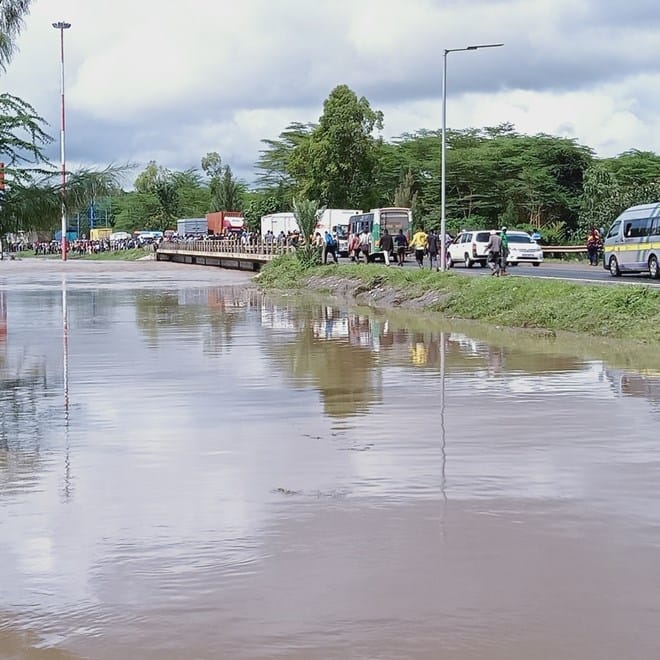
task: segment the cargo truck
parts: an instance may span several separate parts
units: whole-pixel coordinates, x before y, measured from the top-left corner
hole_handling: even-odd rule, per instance
[[[194,235],[207,235],[208,229],[206,218],[185,218],[177,220],[177,233],[179,236]]]
[[[242,233],[246,227],[245,219],[242,212],[238,211],[218,211],[206,214],[207,230],[209,235],[236,235]]]
[[[291,232],[300,232],[294,213],[290,212],[280,212],[282,213],[277,213],[266,215],[261,218],[261,232],[262,238],[270,230],[276,238],[283,231],[285,235]]]

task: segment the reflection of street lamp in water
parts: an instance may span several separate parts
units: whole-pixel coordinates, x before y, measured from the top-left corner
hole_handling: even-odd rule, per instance
[[[62,303],[62,324],[63,352],[62,356],[63,362],[63,394],[64,416],[65,454],[65,466],[63,492],[64,498],[68,500],[71,495],[70,445],[69,438],[69,385],[68,362],[68,317],[66,276],[63,274],[61,287]]]

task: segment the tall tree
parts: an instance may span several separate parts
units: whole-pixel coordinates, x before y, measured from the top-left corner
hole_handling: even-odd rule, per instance
[[[290,174],[298,181],[302,195],[307,198],[319,199],[324,206],[336,208],[369,208],[374,198],[373,182],[377,167],[377,141],[373,134],[376,128],[383,129],[383,112],[372,110],[366,98],[359,98],[345,85],[338,85],[324,102],[324,111],[317,126],[309,138],[296,147],[289,163]]]
[[[15,52],[15,45],[16,39],[22,29],[24,17],[29,11],[31,0],[1,0],[0,5],[0,69],[5,71],[8,64]]]
[[[242,204],[242,197],[245,187],[234,178],[231,168],[228,164],[223,166],[221,156],[216,152],[209,152],[201,160],[202,168],[209,178],[209,187],[211,202],[211,206],[210,211],[234,211],[241,210]]]
[[[276,140],[270,139],[265,139],[261,142],[266,146],[261,151],[256,166],[258,172],[257,179],[257,185],[260,190],[276,197],[281,205],[291,208],[292,200],[297,191],[297,182],[291,174],[291,159],[296,148],[309,139],[315,124],[295,122],[288,125]]]

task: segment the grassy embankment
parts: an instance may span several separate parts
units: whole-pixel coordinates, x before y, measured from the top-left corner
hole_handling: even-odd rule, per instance
[[[422,307],[426,311],[439,313],[448,318],[476,320],[498,325],[519,328],[534,328],[560,332],[583,333],[597,337],[645,343],[660,349],[660,290],[641,285],[608,285],[578,284],[560,281],[520,277],[494,278],[487,276],[469,277],[456,274],[361,265],[322,266],[306,269],[293,257],[283,257],[272,262],[263,268],[257,279],[258,284],[265,289],[309,289],[310,278],[317,293],[336,293],[339,278],[353,281],[350,291],[361,296],[363,301],[378,307],[379,301],[397,307]],[[364,294],[375,291],[380,293],[365,301]],[[397,295],[382,295],[389,290]]]
[[[149,248],[134,248],[136,249],[121,250],[91,254],[80,255],[70,252],[68,253],[67,258],[73,260],[133,261],[154,254],[153,249]],[[14,258],[57,259],[61,258],[60,254],[48,255],[35,255],[33,251],[26,251],[13,254]]]

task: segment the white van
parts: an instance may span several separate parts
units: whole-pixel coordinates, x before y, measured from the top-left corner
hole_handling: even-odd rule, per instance
[[[634,206],[627,209],[613,222],[604,240],[603,255],[603,266],[613,276],[619,276],[623,273],[628,272],[638,273],[643,272],[649,272],[652,278],[660,278],[660,201],[655,203]]]

